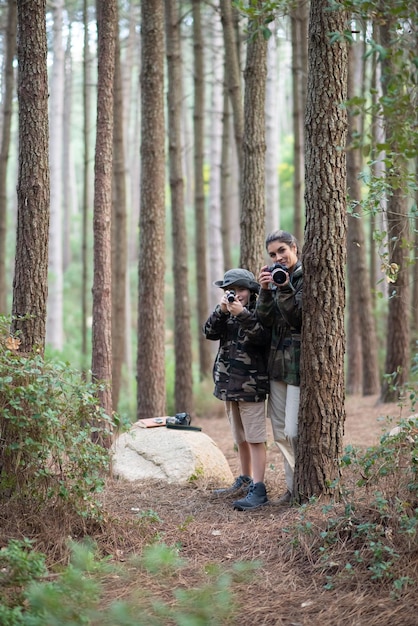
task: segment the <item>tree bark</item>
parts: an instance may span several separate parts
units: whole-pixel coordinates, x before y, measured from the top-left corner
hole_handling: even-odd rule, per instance
[[[137,364],[137,419],[165,415],[166,400],[165,379],[165,312],[164,301],[165,239],[165,135],[164,112],[164,9],[163,0],[143,0],[141,4],[142,24],[141,111],[142,118],[141,142],[141,198],[139,228],[140,233],[139,256],[138,329]]]
[[[244,114],[243,163],[241,186],[241,219],[240,266],[249,270],[256,274],[263,263],[264,255],[265,223],[265,154],[266,150],[265,133],[265,105],[267,66],[267,41],[260,30],[261,18],[256,18],[249,23],[249,31],[250,35],[247,45],[247,55],[244,76],[245,83]],[[258,1],[260,8],[262,3]]]
[[[344,327],[346,240],[346,176],[345,147],[347,127],[346,113],[342,105],[347,95],[347,48],[343,41],[330,45],[329,33],[344,32],[346,15],[341,11],[330,11],[327,0],[312,0],[310,10],[309,39],[309,65],[305,130],[306,229],[303,256],[304,283],[301,370],[301,392],[298,447],[295,472],[295,492],[300,501],[321,495],[329,497],[337,493],[336,480],[339,476],[339,458],[342,448],[345,411],[344,363],[345,338]]]
[[[115,43],[117,28],[117,0],[98,0],[97,5],[98,47],[98,84],[95,162],[93,231],[94,237],[93,310],[92,341],[92,372],[94,380],[103,384],[103,388],[98,391],[100,405],[108,416],[112,416],[112,353],[111,320],[112,303],[111,298],[111,232],[112,186],[113,132],[113,95],[115,60]],[[107,432],[100,432],[97,440],[105,446],[110,445],[110,439]]]
[[[49,208],[50,196],[48,102],[46,19],[46,7],[45,0],[34,0],[30,3],[18,0],[18,93],[19,115],[19,166],[17,190],[18,206],[15,269],[13,286],[12,329],[13,334],[19,332],[21,343],[21,351],[28,352],[37,348],[43,355],[45,344],[47,301]]]
[[[187,255],[188,248],[186,228],[184,190],[184,180],[182,168],[183,151],[181,122],[183,97],[180,26],[177,1],[165,0],[165,21],[166,27],[168,90],[167,95],[169,146],[169,162],[172,222],[174,306],[175,399],[175,412],[193,412],[192,347],[189,293],[189,285]]]

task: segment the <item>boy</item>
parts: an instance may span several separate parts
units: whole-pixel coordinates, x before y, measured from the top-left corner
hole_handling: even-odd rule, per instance
[[[216,281],[214,284],[224,290],[222,297],[204,325],[203,331],[207,339],[220,341],[213,369],[214,384],[214,395],[224,402],[234,441],[237,446],[241,472],[231,487],[214,491],[216,495],[246,493],[245,497],[233,503],[234,509],[241,510],[253,509],[267,504],[268,500],[264,480],[266,460],[266,442],[267,438],[265,408],[265,402],[269,387],[267,371],[267,352],[270,342],[270,332],[261,325],[255,314],[256,299],[260,287],[251,271],[238,268],[226,271],[222,281]]]

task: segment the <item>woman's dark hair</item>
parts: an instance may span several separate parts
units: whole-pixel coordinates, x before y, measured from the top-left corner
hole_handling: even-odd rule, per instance
[[[297,250],[297,255],[299,259],[301,255],[301,251],[299,245],[299,244],[295,236],[289,232],[282,230],[277,230],[272,232],[266,237],[265,244],[267,249],[269,244],[275,241],[282,242],[290,246],[295,245]]]

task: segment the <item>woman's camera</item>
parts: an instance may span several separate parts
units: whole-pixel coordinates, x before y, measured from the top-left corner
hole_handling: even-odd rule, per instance
[[[286,283],[288,271],[287,267],[278,262],[267,268],[267,269],[271,274],[273,282],[280,285]]]
[[[227,301],[230,303],[231,303],[235,301],[235,292],[234,290],[230,290],[226,292],[227,297]]]

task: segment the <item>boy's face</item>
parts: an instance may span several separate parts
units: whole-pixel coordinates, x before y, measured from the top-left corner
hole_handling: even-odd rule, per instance
[[[234,291],[236,296],[243,306],[245,306],[249,303],[250,297],[250,291],[247,287],[233,285],[228,288],[228,290],[232,290]]]

